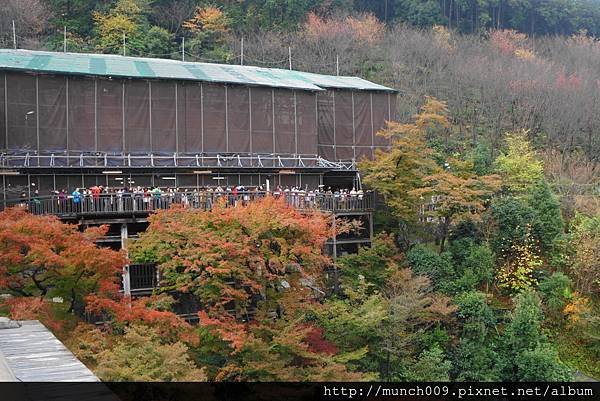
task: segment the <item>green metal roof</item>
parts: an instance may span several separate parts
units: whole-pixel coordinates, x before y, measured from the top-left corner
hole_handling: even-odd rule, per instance
[[[188,62],[166,59],[142,58],[102,54],[68,53],[22,50],[0,49],[0,70],[14,70],[47,73],[85,75],[150,79],[172,79],[263,86],[314,91],[319,91],[330,88],[357,90],[390,91],[396,90],[356,77],[322,75],[292,70],[223,64]]]

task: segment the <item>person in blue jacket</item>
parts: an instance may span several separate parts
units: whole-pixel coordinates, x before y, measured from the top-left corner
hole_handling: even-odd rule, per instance
[[[76,210],[77,209],[78,209],[81,201],[81,197],[82,195],[78,188],[76,188],[72,193],[73,202]]]

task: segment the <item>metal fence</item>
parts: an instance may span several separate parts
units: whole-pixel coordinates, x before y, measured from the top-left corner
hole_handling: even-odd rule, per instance
[[[158,287],[160,280],[155,264],[133,264],[128,266],[129,278],[129,287],[132,293],[136,293],[150,291]]]
[[[315,169],[330,169],[344,171],[352,171],[356,169],[356,161],[329,161],[319,156],[298,154],[259,154],[237,153],[200,153],[196,154],[184,153],[130,153],[82,152],[78,153],[60,152],[25,152],[13,151],[5,153],[0,153],[0,167],[7,168],[37,167],[70,168],[77,167],[96,168],[124,167],[128,168],[145,167],[189,167],[212,168],[290,168]]]

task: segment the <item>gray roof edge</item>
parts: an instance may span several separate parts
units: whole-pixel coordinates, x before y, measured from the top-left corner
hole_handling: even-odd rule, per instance
[[[178,77],[175,78],[171,77],[139,76],[135,77],[130,75],[117,73],[109,74],[100,74],[76,72],[70,72],[58,70],[29,68],[7,67],[0,66],[0,71],[25,72],[29,72],[39,74],[50,74],[75,76],[84,77],[103,77],[107,79],[113,78],[118,79],[144,80],[163,81],[167,80],[174,81],[199,82],[228,85],[235,85],[255,87],[265,87],[277,89],[281,89],[296,90],[310,92],[323,92],[327,90],[327,87],[316,86],[313,88],[304,88],[284,85],[278,86],[255,83],[245,83],[222,80],[203,80],[190,78]]]

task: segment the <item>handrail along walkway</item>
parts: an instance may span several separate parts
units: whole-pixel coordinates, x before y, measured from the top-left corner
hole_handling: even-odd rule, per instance
[[[288,205],[302,211],[308,211],[317,210],[335,213],[369,212],[373,210],[374,197],[372,192],[367,192],[360,194],[336,194],[305,192],[275,192],[253,191],[233,193],[225,192],[193,191],[195,192],[135,193],[117,193],[90,195],[82,195],[78,197],[53,195],[12,201],[7,201],[7,206],[19,205],[24,207],[31,213],[35,215],[43,215],[48,214],[66,218],[94,216],[146,215],[157,210],[167,209],[174,205],[180,205],[192,209],[210,210],[216,203],[221,202],[227,207],[243,206],[258,199],[268,196],[284,199]]]

